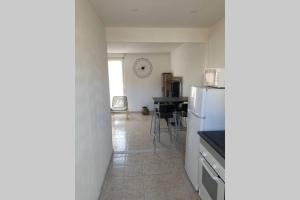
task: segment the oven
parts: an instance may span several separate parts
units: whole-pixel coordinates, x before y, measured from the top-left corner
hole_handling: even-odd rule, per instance
[[[224,200],[225,198],[225,183],[211,166],[202,154],[200,152],[199,167],[199,176],[198,180],[199,186],[199,194],[202,200]]]

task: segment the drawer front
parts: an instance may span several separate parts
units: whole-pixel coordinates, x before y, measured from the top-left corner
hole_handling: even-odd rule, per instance
[[[212,167],[218,174],[223,180],[224,182],[225,180],[225,171],[224,169],[212,155],[208,152],[204,146],[200,143],[200,152],[202,155],[209,163]]]

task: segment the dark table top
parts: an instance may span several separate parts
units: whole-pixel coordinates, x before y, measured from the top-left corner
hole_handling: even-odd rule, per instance
[[[217,131],[199,131],[198,133],[200,136],[202,138],[218,153],[225,159],[225,131],[223,130],[219,130]]]
[[[153,97],[154,103],[175,103],[188,102],[188,97]]]

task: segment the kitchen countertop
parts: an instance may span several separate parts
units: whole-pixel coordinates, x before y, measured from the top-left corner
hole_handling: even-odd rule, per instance
[[[218,153],[225,159],[225,130],[220,130],[216,131],[198,131],[198,135],[202,138],[210,145],[211,145],[214,150]]]

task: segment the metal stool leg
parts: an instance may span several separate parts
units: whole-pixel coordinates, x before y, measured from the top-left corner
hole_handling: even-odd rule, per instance
[[[150,132],[150,136],[152,132],[152,128],[153,122],[154,114],[153,112],[151,119],[151,123]]]
[[[157,121],[158,119],[156,114],[154,113],[155,116],[153,116],[154,124],[153,139],[154,149],[156,152],[156,145],[157,131],[158,133],[157,129],[157,125],[158,125]]]
[[[156,152],[156,134],[154,129],[153,142],[154,148],[154,152]]]
[[[173,118],[174,116],[174,120],[175,132],[175,145],[177,148],[178,142],[178,121],[177,117],[178,117],[177,113],[174,113]]]
[[[160,118],[158,118],[158,139],[160,143]]]
[[[172,137],[172,130],[170,128],[170,119],[168,119],[167,126],[168,126],[168,130],[170,137],[170,143],[172,143],[173,142]]]

